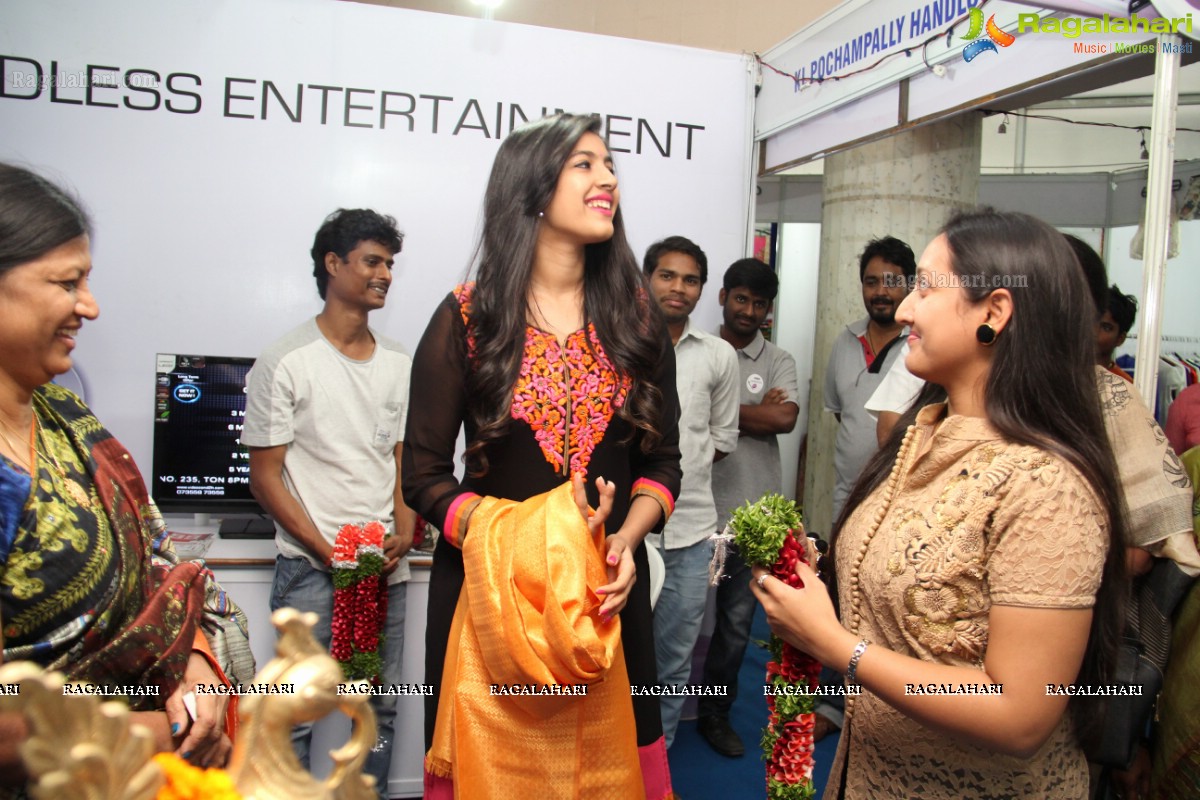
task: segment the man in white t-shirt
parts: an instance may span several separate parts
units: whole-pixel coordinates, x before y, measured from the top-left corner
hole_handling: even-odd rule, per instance
[[[385,304],[395,254],[401,250],[402,237],[393,218],[365,209],[340,210],[329,216],[318,232],[311,252],[318,291],[325,303],[323,311],[266,348],[247,377],[247,406],[242,437],[250,451],[250,478],[253,495],[278,523],[276,542],[279,549],[271,598],[271,610],[289,606],[318,614],[314,635],[326,648],[330,645],[333,592],[330,564],[336,534],[343,525],[378,520],[393,531],[384,542],[385,573],[389,588],[387,623],[383,630],[382,685],[399,684],[408,568],[404,557],[411,547],[415,516],[402,499],[399,467],[407,411],[411,360],[401,346],[368,328],[368,314]],[[386,798],[396,709],[394,695],[372,697],[379,737],[364,766]],[[312,725],[296,727],[292,740],[302,763],[307,767]]]
[[[894,362],[865,405],[867,412],[876,418],[876,435],[879,446],[883,447],[895,425],[904,411],[910,407],[924,386],[925,381],[913,375],[907,370],[906,359],[910,348],[906,341],[902,346]]]

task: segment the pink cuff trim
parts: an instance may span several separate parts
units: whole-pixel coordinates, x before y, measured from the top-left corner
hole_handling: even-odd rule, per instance
[[[473,492],[466,492],[456,497],[452,502],[448,510],[443,528],[442,533],[449,543],[461,549],[460,536],[461,525],[468,506],[471,502],[481,497]]]
[[[423,796],[424,800],[455,800],[453,780],[449,778],[441,777],[426,771],[424,773],[424,791]]]
[[[650,745],[638,748],[639,758],[647,800],[666,800],[673,796],[665,738],[661,737]]]
[[[662,508],[664,524],[674,511],[675,499],[668,489],[660,483],[647,478],[640,478],[632,485],[631,498],[640,495],[647,495],[657,501]]]

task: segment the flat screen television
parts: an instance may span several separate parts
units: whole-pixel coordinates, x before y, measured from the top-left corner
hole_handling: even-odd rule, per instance
[[[249,452],[240,440],[246,404],[245,378],[254,362],[253,358],[161,353],[156,356],[151,497],[165,513],[207,513],[224,516],[221,535],[273,535],[274,525],[251,494],[249,479]]]

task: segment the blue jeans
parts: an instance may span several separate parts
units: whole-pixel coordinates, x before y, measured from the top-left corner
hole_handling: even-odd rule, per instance
[[[750,589],[751,568],[742,560],[735,547],[730,546],[725,565],[726,576],[717,587],[715,627],[704,667],[704,686],[726,686],[726,696],[702,696],[698,705],[698,717],[714,716],[727,717],[737,696],[738,675],[745,653],[757,601]]]
[[[331,575],[313,568],[306,559],[278,556],[276,565],[270,603],[271,612],[286,607],[317,614],[318,620],[312,631],[314,638],[326,649],[330,648],[333,589]],[[387,798],[388,778],[390,771],[396,712],[396,696],[372,696],[371,701],[377,724],[377,740],[364,765],[364,772],[375,777],[377,790],[382,798]],[[400,684],[407,583],[397,583],[389,587],[388,615],[384,633],[383,669],[380,681],[385,685]],[[292,739],[297,756],[306,769],[310,767],[309,752],[313,724],[307,723],[293,728]]]
[[[687,686],[691,670],[692,656],[702,625],[708,592],[708,568],[714,544],[707,539],[684,548],[666,549],[660,539],[657,545],[665,563],[665,577],[663,586],[654,608],[653,625],[659,683],[664,686]],[[662,696],[661,713],[666,746],[671,747],[685,700],[685,696]]]

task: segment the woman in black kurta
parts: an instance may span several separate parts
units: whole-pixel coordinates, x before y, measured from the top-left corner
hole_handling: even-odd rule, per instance
[[[605,349],[600,316],[581,308],[582,325],[555,326],[552,304],[538,295],[539,255],[533,259],[530,311],[523,322],[524,336],[504,430],[485,444],[486,473],[459,479],[454,474],[454,453],[460,427],[464,426],[468,450],[480,433],[471,376],[480,367],[472,302],[476,284],[460,285],[437,308],[416,352],[402,472],[405,496],[410,505],[441,528],[431,576],[426,639],[426,681],[435,691],[426,700],[426,747],[432,742],[448,635],[465,574],[459,538],[466,532],[465,519],[480,495],[522,501],[563,484],[575,473],[585,473],[589,505],[601,506],[594,479],[602,477],[616,486],[605,528],[610,533],[622,531],[634,502],[641,503],[640,518],[645,519],[648,500],[657,504],[658,527],[670,515],[680,479],[674,363],[670,342],[651,305],[636,291],[624,301],[640,318],[643,337],[651,339],[655,364],[643,380],[659,390],[657,441],[649,448],[643,446],[646,431],[630,422],[627,404],[638,383],[624,374]],[[648,568],[642,530],[632,551],[637,575],[620,615],[626,665],[631,686],[651,686],[657,683],[652,635]],[[632,700],[647,796],[658,800],[670,790],[657,696],[634,696]],[[532,211],[540,242],[548,235],[543,231],[556,225],[570,232],[591,221],[566,219],[560,207],[573,189],[562,181],[579,179],[566,164],[544,214]],[[589,171],[602,172],[613,181],[611,211],[615,213],[615,179],[605,166],[606,150]],[[598,191],[587,187],[578,199],[581,206]],[[482,261],[487,261],[487,221]],[[495,185],[503,150],[492,176]]]

